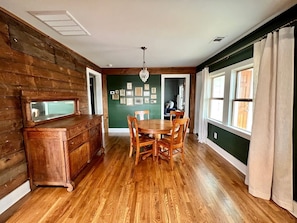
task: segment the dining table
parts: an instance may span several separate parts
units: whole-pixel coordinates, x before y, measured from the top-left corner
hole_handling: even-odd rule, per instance
[[[169,134],[172,128],[172,121],[168,120],[158,119],[149,119],[147,120],[139,120],[138,123],[138,128],[140,133],[148,134],[152,134],[155,140],[155,142],[153,148],[153,156],[157,156],[157,143],[160,138],[162,134]]]

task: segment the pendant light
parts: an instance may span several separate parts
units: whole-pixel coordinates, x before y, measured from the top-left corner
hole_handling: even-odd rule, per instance
[[[141,80],[145,83],[149,77],[149,71],[148,71],[146,66],[145,65],[145,50],[148,48],[144,47],[141,47],[141,48],[143,51],[143,67],[141,71],[139,72],[139,76]]]

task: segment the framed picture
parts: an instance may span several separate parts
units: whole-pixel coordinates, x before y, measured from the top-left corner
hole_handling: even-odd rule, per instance
[[[120,96],[125,96],[125,89],[120,89]]]
[[[126,105],[128,106],[132,106],[133,104],[133,98],[126,98]]]
[[[149,89],[149,84],[144,84],[144,90],[148,91]]]
[[[141,87],[135,87],[135,96],[139,96],[137,97],[142,96],[143,88]]]
[[[147,96],[146,97],[150,96],[150,91],[144,91],[143,94],[143,96]]]
[[[141,97],[137,97],[133,98],[135,99],[134,103],[135,105],[139,105],[143,104],[143,98]]]
[[[127,82],[127,88],[128,90],[132,90],[132,82]]]
[[[144,103],[149,103],[149,98],[144,98]]]
[[[126,104],[126,99],[125,101],[126,98],[125,97],[121,97],[120,100],[120,104]]]
[[[112,100],[119,100],[119,94],[113,94],[112,96]]]
[[[151,89],[151,93],[154,94],[156,94],[156,87],[152,87]]]
[[[151,104],[156,104],[157,102],[157,100],[151,100]]]
[[[133,96],[133,91],[126,91],[126,96]]]
[[[152,94],[151,97],[151,99],[157,99],[157,95],[156,94]]]

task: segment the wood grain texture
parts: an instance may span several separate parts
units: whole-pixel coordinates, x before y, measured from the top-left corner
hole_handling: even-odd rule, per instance
[[[70,49],[47,36],[6,11],[0,7],[0,47],[1,51],[0,56],[0,118],[0,199],[15,189],[27,180],[27,161],[24,155],[24,143],[22,135],[23,122],[20,96],[21,90],[46,90],[53,93],[58,92],[64,93],[75,92],[80,100],[81,113],[84,114],[88,113],[87,87],[86,84],[86,68],[87,66],[99,72],[102,69]]]
[[[206,145],[198,144],[196,135],[188,134],[186,139],[185,156],[185,165],[181,164],[179,155],[174,157],[175,167],[172,172],[167,162],[162,160],[158,163],[150,157],[145,160],[141,160],[138,166],[134,166],[134,156],[129,159],[129,135],[110,134],[105,136],[105,145],[106,153],[103,161],[94,162],[91,169],[73,192],[69,193],[62,188],[50,187],[38,188],[27,196],[21,203],[17,205],[18,210],[8,219],[7,223],[21,222],[25,223],[38,222],[69,222],[132,223],[158,223],[194,223],[198,222],[217,223],[265,222],[274,223],[284,222],[289,223],[297,221],[292,215],[271,201],[261,200],[250,195],[245,184],[243,175]]]

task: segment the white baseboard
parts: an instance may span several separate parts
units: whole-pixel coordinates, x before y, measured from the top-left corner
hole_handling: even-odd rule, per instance
[[[208,145],[215,151],[219,154],[230,163],[237,169],[242,173],[245,175],[246,175],[247,171],[247,166],[233,156],[229,153],[210,140],[208,138],[207,140],[207,145]]]
[[[129,133],[129,128],[109,128],[108,131],[110,133]]]
[[[31,191],[29,181],[27,181],[24,183],[16,189],[14,190],[10,193],[1,199],[0,200],[0,214],[1,214],[9,208],[23,197],[28,193]]]

